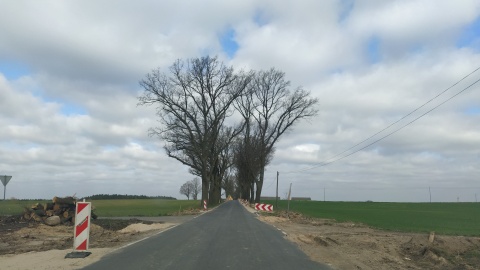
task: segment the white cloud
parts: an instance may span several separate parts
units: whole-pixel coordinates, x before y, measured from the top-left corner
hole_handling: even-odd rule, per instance
[[[14,79],[0,72],[0,173],[15,176],[9,184],[8,195],[23,198],[48,197],[77,194],[81,196],[99,193],[128,193],[177,196],[180,185],[191,178],[187,168],[165,156],[161,140],[147,136],[147,129],[157,125],[154,107],[138,107],[136,98],[142,91],[137,82],[154,67],[166,69],[175,59],[214,54],[238,68],[266,69],[272,67],[285,71],[293,86],[302,86],[320,100],[319,115],[308,122],[299,123],[279,141],[275,157],[266,172],[265,195],[273,195],[276,171],[280,171],[281,191],[293,182],[295,195],[322,199],[325,187],[327,200],[376,200],[425,201],[431,186],[437,201],[456,201],[457,196],[467,199],[480,188],[475,181],[479,174],[479,123],[480,95],[476,85],[399,132],[364,150],[326,166],[321,163],[333,161],[360,148],[363,144],[340,155],[345,150],[387,126],[433,97],[476,68],[480,59],[478,47],[457,47],[458,39],[469,25],[480,17],[479,1],[353,1],[351,6],[342,1],[262,1],[200,1],[186,4],[175,1],[102,1],[98,2],[32,1],[1,1],[0,13],[0,60],[22,65],[29,73]],[[227,59],[218,38],[228,29],[233,29],[239,47],[233,59]],[[443,96],[399,124],[406,124],[478,79],[480,75],[475,74]],[[368,48],[373,38],[378,41],[378,48]],[[378,54],[378,61],[372,61],[370,53]]]

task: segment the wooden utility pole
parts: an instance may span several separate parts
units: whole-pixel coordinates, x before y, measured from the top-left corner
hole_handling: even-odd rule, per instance
[[[275,207],[277,210],[278,212],[278,183],[279,173],[277,170],[277,175],[276,190],[276,196],[275,203]]]

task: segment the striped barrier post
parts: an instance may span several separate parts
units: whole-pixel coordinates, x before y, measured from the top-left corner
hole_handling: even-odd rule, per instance
[[[91,214],[91,202],[77,202],[76,205],[75,223],[74,232],[74,237],[73,252],[68,254],[67,254],[66,258],[83,258],[91,254],[91,252],[87,252],[89,243],[90,222]]]
[[[207,211],[207,200],[205,200],[203,201],[204,211]]]
[[[273,205],[269,204],[267,204],[255,203],[255,208],[256,210],[267,211],[273,211]]]

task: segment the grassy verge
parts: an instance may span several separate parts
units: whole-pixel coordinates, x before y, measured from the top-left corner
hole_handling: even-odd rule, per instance
[[[351,221],[365,224],[377,228],[395,231],[414,232],[427,232],[434,231],[439,234],[473,236],[480,236],[480,203],[387,203],[365,202],[330,202],[308,201],[290,201],[290,211],[299,212],[310,217],[334,219],[340,222]],[[287,210],[287,201],[279,201],[279,210]],[[275,204],[274,200],[265,202]]]
[[[200,207],[200,201],[186,200],[174,200],[152,199],[132,199],[130,200],[98,200],[92,201],[96,214],[100,217],[127,216],[160,216],[176,214],[181,210],[191,209],[192,208],[196,209]],[[5,215],[15,215],[23,213],[24,207],[29,207],[36,203],[43,203],[50,202],[52,201],[30,200],[7,200],[5,201],[0,201],[0,216]]]

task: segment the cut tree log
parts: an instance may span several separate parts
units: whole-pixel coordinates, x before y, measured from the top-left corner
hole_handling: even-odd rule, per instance
[[[52,203],[46,203],[44,206],[44,210],[46,211],[51,210],[53,210],[54,204]]]
[[[41,203],[37,203],[33,205],[32,204],[31,209],[35,210],[44,209],[44,207]]]
[[[45,210],[42,209],[44,208],[40,209],[33,210],[34,213],[41,217],[46,216],[46,214]]]
[[[32,210],[29,208],[25,207],[24,210],[24,216],[23,216],[26,221],[27,219],[27,221],[31,219]]]
[[[44,220],[34,212],[31,213],[31,218],[38,222],[42,222]]]
[[[56,195],[53,199],[53,203],[56,204],[64,204],[71,205],[76,203],[76,199],[72,197],[62,197],[64,198],[56,197]]]
[[[35,220],[37,222],[42,222],[46,224],[52,226],[56,226],[49,224],[54,224],[58,222],[58,218],[60,223],[70,224],[75,223],[76,201],[77,199],[73,197],[66,197],[62,198],[58,197],[53,197],[53,203],[49,203],[43,204],[37,203],[29,207],[24,207],[23,219],[27,221]],[[92,205],[91,218],[96,220],[97,216],[93,211],[94,207]]]

